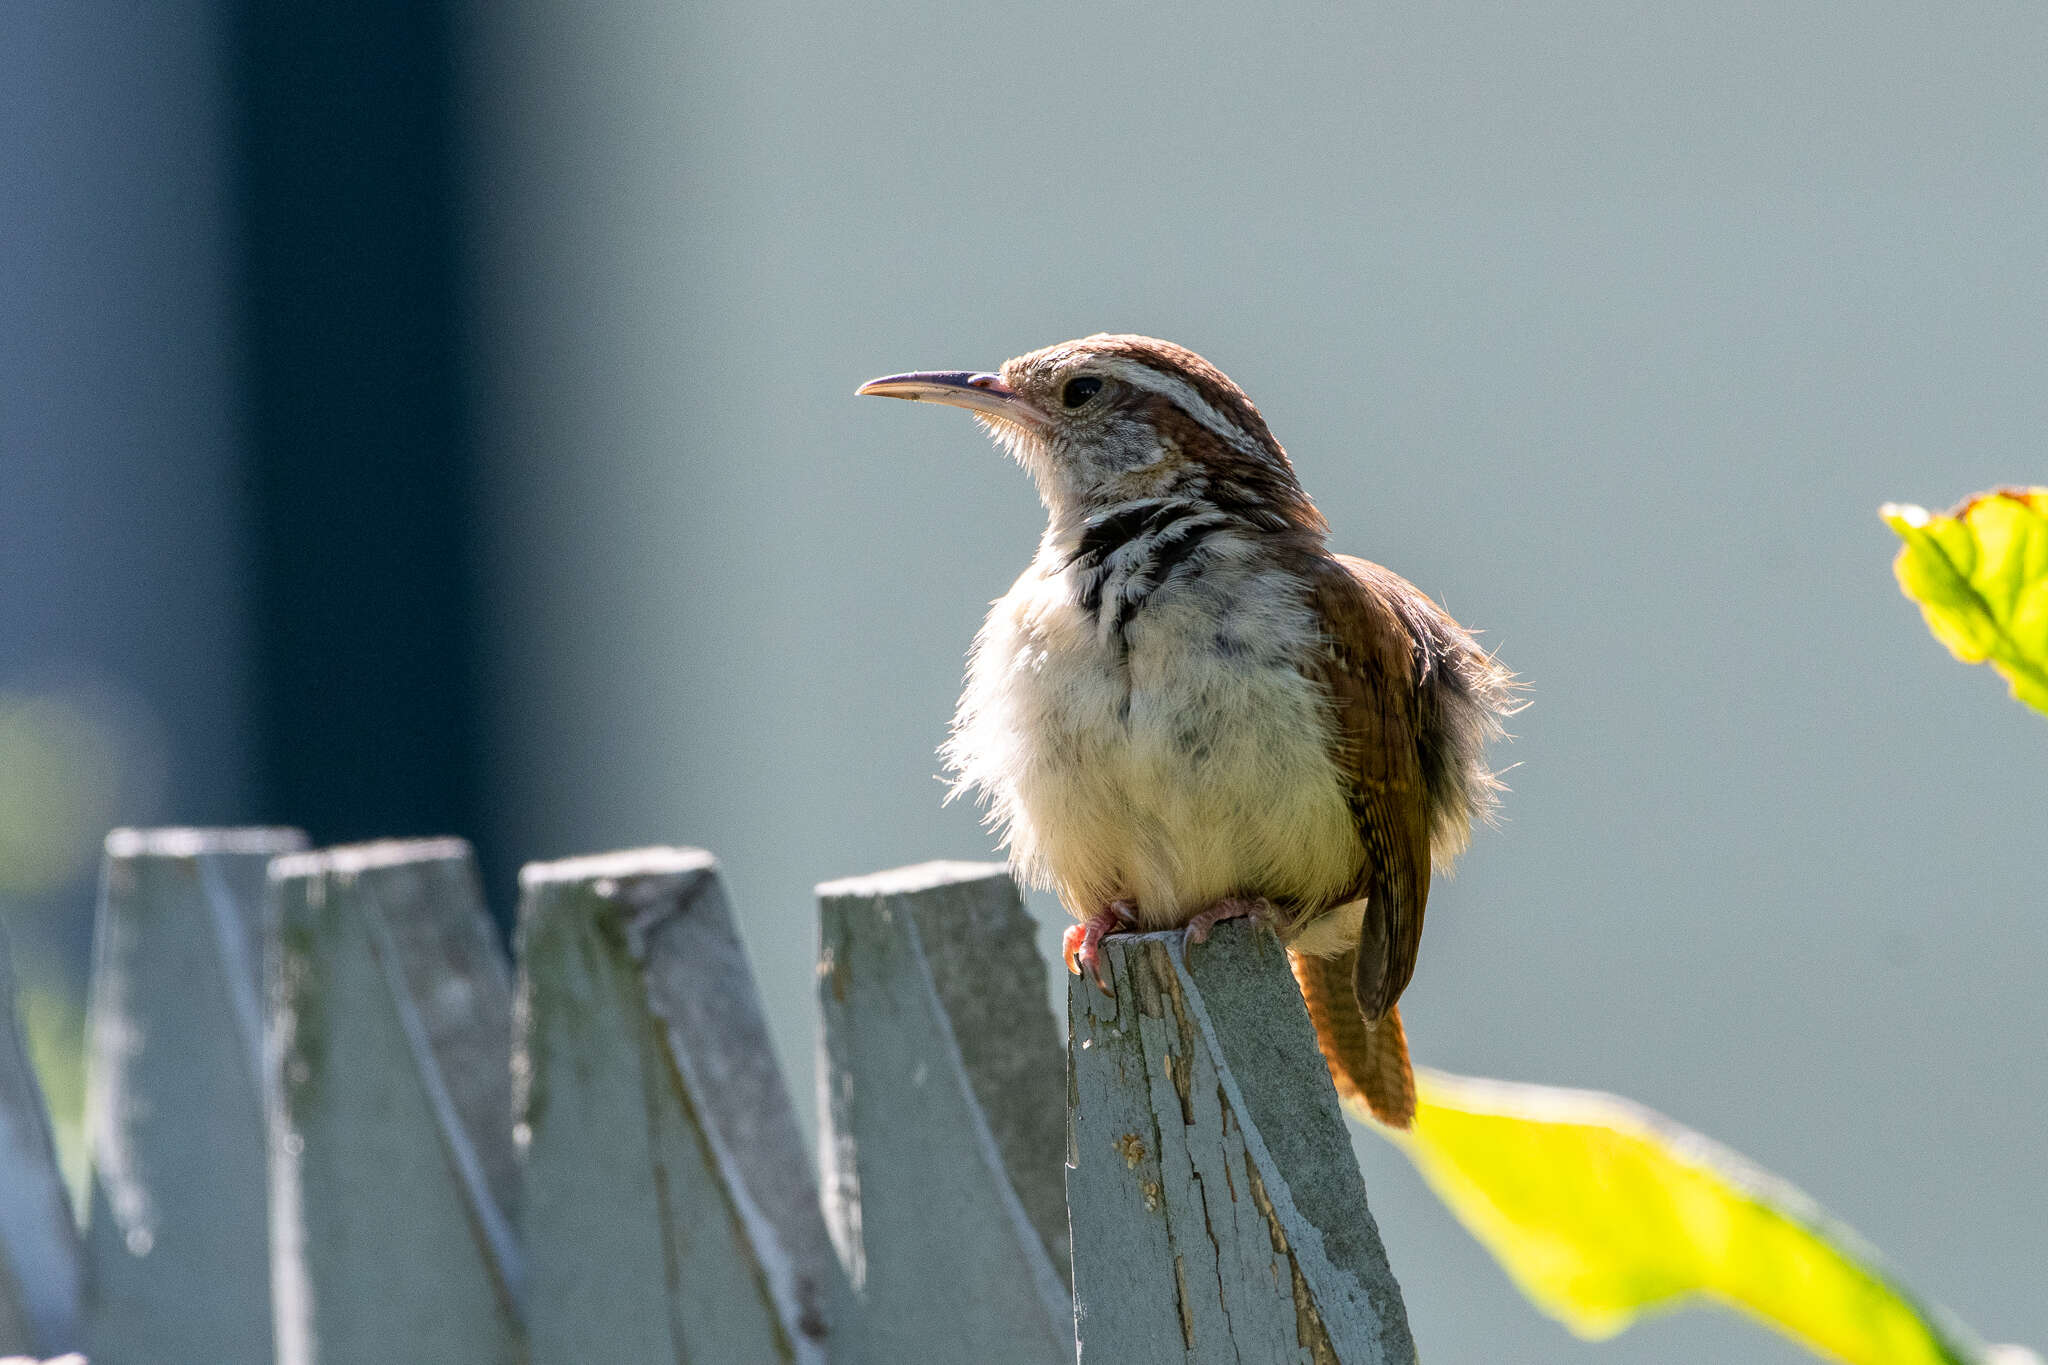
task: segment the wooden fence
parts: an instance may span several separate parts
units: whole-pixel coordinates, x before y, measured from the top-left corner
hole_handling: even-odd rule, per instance
[[[312,852],[292,830],[118,831],[107,842],[88,1027],[89,1213],[76,1233],[0,965],[0,1354],[82,1349],[96,1365],[440,1365],[704,1363],[1059,1362],[1410,1362],[1415,1352],[1343,1124],[1282,952],[1269,937],[1233,923],[1186,952],[1176,934],[1112,938],[1106,946],[1113,996],[1073,977],[1062,1050],[1030,919],[1000,866],[940,862],[819,887],[819,1162],[814,1176],[713,858],[699,851],[650,848],[525,868],[513,974],[499,951],[463,841],[388,842]]]

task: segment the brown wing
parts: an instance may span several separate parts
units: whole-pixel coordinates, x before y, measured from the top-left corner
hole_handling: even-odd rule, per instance
[[[1325,643],[1310,671],[1333,702],[1338,763],[1349,784],[1349,796],[1365,858],[1351,898],[1367,900],[1353,980],[1358,1006],[1367,1023],[1378,1022],[1396,1003],[1414,970],[1429,886],[1429,804],[1424,787],[1419,743],[1416,645],[1392,596],[1409,588],[1389,572],[1359,559],[1320,556],[1311,574],[1313,606],[1322,621]]]

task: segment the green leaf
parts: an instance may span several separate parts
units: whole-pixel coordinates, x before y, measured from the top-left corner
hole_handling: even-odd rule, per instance
[[[25,1045],[43,1092],[59,1166],[75,1210],[87,1207],[89,1163],[83,1128],[85,1100],[84,1065],[85,1026],[82,1002],[55,980],[56,973],[31,959],[17,959],[21,988],[15,998]]]
[[[1887,504],[1879,513],[1905,543],[1893,565],[1902,591],[1920,606],[1932,633],[1966,664],[1988,661],[2008,680],[2015,698],[2048,714],[2048,487],[1999,489],[1970,498],[1946,514],[1933,514],[1918,506]]]
[[[1745,1310],[1824,1357],[1864,1365],[1958,1365],[1994,1359],[1945,1316],[1916,1301],[1881,1269],[1874,1254],[1797,1190],[1708,1140],[1647,1109],[1612,1095],[1463,1077],[1420,1070],[1416,1124],[1408,1134],[1381,1128],[1411,1159],[1437,1194],[1536,1305],[1585,1338],[1606,1338],[1643,1313],[1670,1309],[1697,1295]],[[2023,1351],[1997,1360],[2035,1359]]]

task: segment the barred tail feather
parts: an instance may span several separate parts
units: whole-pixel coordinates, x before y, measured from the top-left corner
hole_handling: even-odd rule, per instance
[[[1316,1031],[1318,1044],[1340,1098],[1355,1110],[1362,1105],[1379,1122],[1402,1130],[1412,1126],[1416,1104],[1414,1079],[1398,1007],[1391,1008],[1375,1027],[1366,1025],[1351,991],[1354,950],[1330,959],[1290,952],[1290,963]]]

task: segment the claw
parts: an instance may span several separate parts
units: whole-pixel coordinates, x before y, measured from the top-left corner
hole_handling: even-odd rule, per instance
[[[1271,902],[1264,898],[1251,899],[1232,897],[1221,901],[1193,916],[1183,928],[1183,947],[1204,943],[1216,925],[1230,919],[1249,918],[1279,932],[1278,912]]]
[[[1105,995],[1115,995],[1104,974],[1100,950],[1101,940],[1109,934],[1126,930],[1135,924],[1135,906],[1126,899],[1111,903],[1082,923],[1068,927],[1063,936],[1063,959],[1069,973],[1079,975],[1085,970]]]

